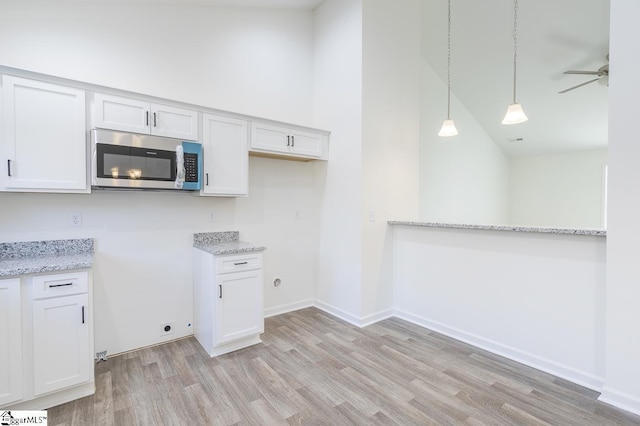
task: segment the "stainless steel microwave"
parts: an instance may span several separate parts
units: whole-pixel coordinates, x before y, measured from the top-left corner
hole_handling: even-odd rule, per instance
[[[201,186],[202,164],[202,147],[199,143],[163,137],[98,129],[92,129],[91,134],[92,156],[92,186],[99,188],[191,190],[199,190]]]

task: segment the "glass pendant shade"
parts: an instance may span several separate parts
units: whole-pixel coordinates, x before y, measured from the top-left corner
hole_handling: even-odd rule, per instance
[[[502,121],[503,126],[504,125],[517,124],[522,123],[527,121],[528,119],[523,110],[521,104],[517,103],[514,103],[509,105],[506,113]]]
[[[447,119],[445,120],[444,120],[443,124],[438,134],[438,136],[445,137],[455,136],[459,134],[452,119]]]

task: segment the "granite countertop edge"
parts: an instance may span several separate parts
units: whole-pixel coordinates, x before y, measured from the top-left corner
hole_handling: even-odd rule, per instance
[[[501,231],[536,233],[541,233],[571,235],[596,236],[606,236],[606,230],[590,229],[557,228],[539,227],[520,226],[512,225],[482,225],[460,224],[447,223],[429,222],[399,221],[388,221],[388,225],[399,226],[409,226],[416,227],[439,228],[462,229],[478,230]]]
[[[214,255],[228,255],[259,252],[265,251],[266,247],[244,242],[238,241],[236,242],[215,243],[205,244],[194,244],[193,247]]]
[[[7,259],[0,259],[0,278],[12,277],[31,274],[35,274],[86,269],[93,267],[93,252],[85,252],[87,253],[65,254],[61,254],[49,256],[26,257]]]
[[[259,252],[266,250],[266,247],[246,242],[239,241],[239,231],[219,231],[215,232],[194,233],[193,247],[214,255],[228,255]]]

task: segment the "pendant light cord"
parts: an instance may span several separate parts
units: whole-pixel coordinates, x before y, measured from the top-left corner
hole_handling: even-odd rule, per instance
[[[518,26],[517,22],[518,6],[518,0],[514,0],[514,12],[513,35],[514,50],[513,59],[513,104],[517,103],[516,102],[516,79],[517,57],[517,34]]]
[[[447,62],[447,80],[448,90],[447,113],[447,120],[451,119],[450,118],[451,96],[451,75],[450,71],[451,65],[451,0],[448,0],[448,28],[447,47],[448,51]]]

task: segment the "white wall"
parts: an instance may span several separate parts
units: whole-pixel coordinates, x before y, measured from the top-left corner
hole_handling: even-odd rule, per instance
[[[446,117],[447,86],[424,60],[422,66],[422,90],[420,166],[420,220],[427,222],[463,223],[476,224],[508,224],[509,160],[506,156],[452,92],[451,116],[460,134],[453,137],[441,137],[437,136],[443,121]]]
[[[191,264],[190,250],[193,232],[238,230],[242,239],[265,245],[265,307],[268,314],[312,303],[319,229],[319,197],[316,164],[254,158],[250,162],[250,194],[248,198],[224,199],[191,197],[187,194],[96,192],[90,195],[0,194],[0,241],[34,240],[58,238],[93,237],[96,246],[95,291],[96,350],[106,350],[112,354],[159,342],[159,323],[175,320],[177,337],[192,333],[187,324],[192,321]],[[312,12],[169,5],[145,6],[125,3],[4,1],[0,3],[0,64],[197,104],[301,124],[312,122]],[[71,211],[83,212],[83,228],[69,228],[68,217]],[[275,276],[283,277],[283,285],[276,289],[269,285]],[[210,211],[216,212],[216,223],[208,222]],[[302,220],[294,220],[296,210],[300,211]]]
[[[174,338],[193,333],[187,324],[193,321],[191,246],[194,232],[238,230],[242,239],[264,245],[265,307],[268,313],[284,309],[282,305],[312,303],[317,239],[317,197],[312,164],[251,157],[250,197],[234,199],[202,198],[179,193],[95,191],[90,195],[56,194],[22,194],[0,193],[0,240],[5,242],[73,238],[94,238],[95,250],[94,285],[95,333],[95,348],[112,354],[160,342],[160,322],[176,321]],[[68,215],[75,210],[82,213],[83,228],[70,228]],[[270,285],[275,276],[282,277],[283,284],[277,289]],[[214,223],[209,222],[209,214],[212,210],[217,218]],[[301,212],[301,220],[294,220],[296,209]]]
[[[147,4],[143,2],[3,0],[0,4],[0,64],[14,67],[214,108],[304,125],[311,125],[312,63],[312,13],[308,11],[213,7],[190,4]]]
[[[416,220],[418,216],[420,112],[420,92],[421,2],[417,0],[379,0],[363,2],[363,110],[362,127],[363,203],[359,210],[363,229],[362,248],[362,275],[361,316],[364,323],[391,314],[393,296],[391,266],[387,260],[392,257],[392,240],[387,221],[401,218],[405,220]]]
[[[604,229],[605,168],[607,161],[607,150],[590,150],[543,156],[519,158],[512,158],[510,162],[509,189],[509,224],[521,224],[529,226]]]
[[[609,160],[608,193],[607,280],[606,303],[607,308],[606,325],[606,384],[600,399],[607,402],[640,414],[640,340],[637,335],[640,324],[640,310],[637,305],[640,298],[640,263],[638,259],[638,243],[640,239],[640,168],[637,163],[640,156],[640,146],[637,135],[638,127],[640,88],[636,71],[640,65],[640,45],[636,42],[640,34],[637,19],[640,14],[640,3],[634,0],[611,0],[611,34],[610,38],[611,70],[609,89]]]
[[[597,390],[602,387],[604,372],[604,325],[606,261],[606,243],[604,237],[473,230],[403,227],[394,228],[395,250],[395,284],[394,289],[396,314],[400,317],[493,352]]]
[[[363,178],[362,171],[362,0],[325,0],[314,12],[314,116],[317,127],[332,129],[328,163],[317,165],[320,175],[324,174],[327,178],[322,184],[321,230],[318,261],[318,273],[315,293],[318,305],[357,323],[360,309],[362,273],[361,269],[362,249],[362,220],[361,215]]]

